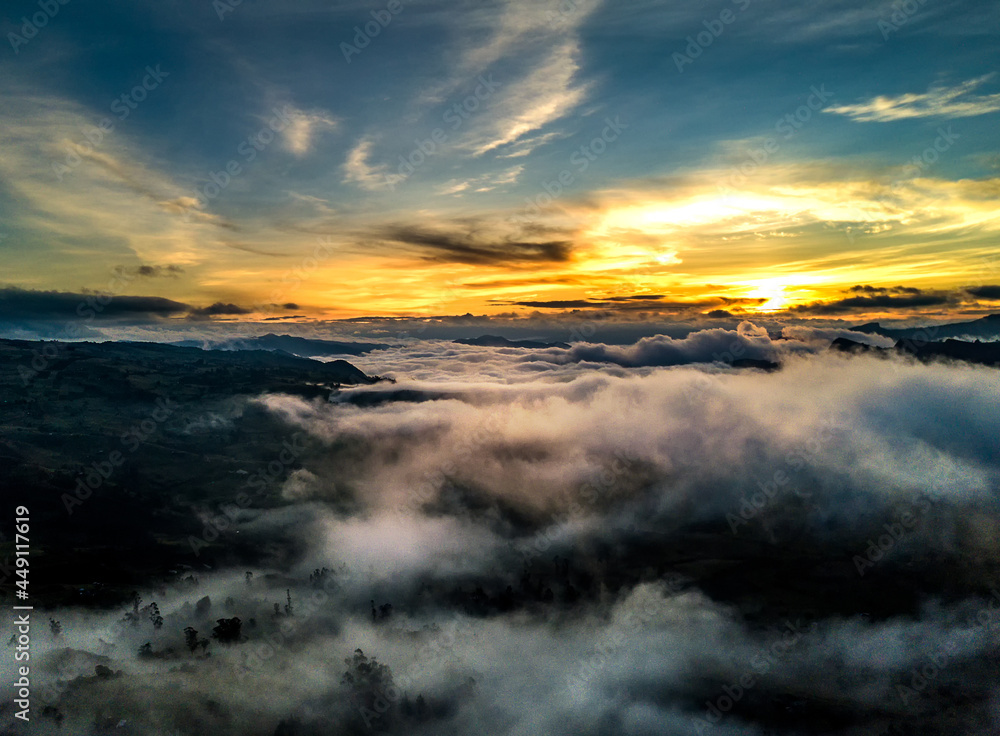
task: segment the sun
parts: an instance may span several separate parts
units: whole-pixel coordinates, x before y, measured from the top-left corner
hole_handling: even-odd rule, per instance
[[[786,291],[789,285],[781,279],[774,278],[756,282],[755,287],[744,296],[748,298],[763,299],[767,300],[759,305],[749,308],[759,312],[771,312],[781,310],[786,306],[788,299]]]

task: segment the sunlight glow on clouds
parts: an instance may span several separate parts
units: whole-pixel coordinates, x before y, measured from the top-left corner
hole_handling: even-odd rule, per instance
[[[322,130],[335,130],[338,124],[337,120],[322,112],[310,112],[299,110],[293,110],[287,114],[291,121],[283,132],[288,149],[298,156],[302,156],[308,153],[312,146],[315,135]]]
[[[156,283],[157,296],[194,304],[302,303],[308,317],[527,312],[539,304],[576,304],[628,295],[663,294],[667,300],[762,298],[768,311],[831,298],[858,282],[954,290],[982,276],[977,261],[995,249],[1000,191],[994,130],[1000,105],[992,54],[974,8],[952,7],[902,28],[888,52],[855,69],[854,54],[879,38],[877,9],[844,0],[790,7],[756,3],[679,77],[662,77],[662,49],[699,30],[703,14],[697,7],[658,2],[605,3],[600,0],[506,0],[407,8],[347,67],[337,45],[317,43],[310,33],[332,38],[372,19],[359,4],[332,8],[307,0],[294,9],[263,0],[253,8],[244,4],[216,26],[162,13],[147,19],[154,29],[133,28],[137,48],[112,48],[119,72],[97,67],[85,51],[102,41],[103,25],[74,24],[79,43],[50,29],[15,57],[0,59],[0,244],[10,285],[70,291],[99,287],[118,266],[177,265],[184,273]],[[829,105],[759,161],[753,158],[782,113],[797,109],[810,85],[830,92]],[[169,77],[119,120],[109,107],[150,63],[145,49],[157,49]],[[580,171],[572,161],[608,115],[628,124],[627,133]],[[803,79],[787,84],[766,73],[760,49],[774,44],[797,57]],[[260,112],[283,105],[286,122],[267,147],[250,146],[262,123]],[[77,89],[60,82],[46,53],[76,65],[58,67],[92,82]],[[297,29],[294,48],[251,41],[285,26]],[[931,56],[897,42],[919,28],[936,50]],[[211,61],[215,73],[205,75],[183,63],[191,54]],[[320,237],[330,239],[321,259],[306,267]],[[553,187],[563,170],[573,174],[572,184]],[[15,80],[38,79],[28,94]],[[106,116],[115,129],[92,133]]]
[[[971,94],[976,89],[996,75],[989,74],[982,77],[970,80],[954,87],[934,86],[926,93],[909,93],[896,96],[878,96],[863,102],[826,108],[825,112],[845,115],[859,122],[886,122],[905,119],[927,117],[941,117],[958,118],[982,115],[1000,110],[1000,93],[983,95]]]

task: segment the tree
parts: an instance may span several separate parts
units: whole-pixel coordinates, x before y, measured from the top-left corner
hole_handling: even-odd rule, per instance
[[[328,568],[324,567],[322,568],[317,568],[310,574],[309,579],[310,582],[313,586],[318,587],[322,584],[328,573],[331,572]]]
[[[198,633],[193,627],[189,626],[184,629],[185,643],[193,655],[199,644]]]
[[[376,658],[369,659],[364,653],[362,649],[357,648],[352,657],[343,660],[348,667],[342,678],[341,683],[348,686],[354,693],[359,694],[381,692],[387,688],[393,686],[393,676],[388,665],[378,663]]]
[[[237,616],[230,619],[221,618],[217,620],[217,625],[213,629],[212,638],[216,639],[221,643],[232,643],[239,642],[241,638],[241,628],[242,622]]]
[[[154,629],[160,629],[163,625],[164,621],[161,615],[156,602],[152,602],[142,610],[148,613],[149,620],[153,623]]]
[[[137,591],[132,591],[130,598],[130,601],[132,605],[132,611],[126,613],[123,620],[125,623],[129,623],[133,625],[137,625],[141,619],[139,608],[142,600]]]
[[[357,708],[366,727],[371,728],[373,723],[384,717],[394,719],[392,708],[395,704],[399,694],[394,684],[391,670],[387,665],[378,663],[374,657],[369,659],[360,648],[355,650],[353,657],[344,660],[348,667],[341,680],[341,684],[349,688],[349,697]]]
[[[41,714],[43,718],[49,718],[55,721],[57,728],[61,728],[62,721],[64,720],[64,714],[60,711],[58,707],[47,705],[42,708]]]
[[[212,606],[210,596],[207,595],[197,601],[195,607],[195,611],[196,615],[201,616],[207,615],[210,611]]]

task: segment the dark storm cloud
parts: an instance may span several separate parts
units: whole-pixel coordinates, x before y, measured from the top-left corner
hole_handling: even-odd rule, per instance
[[[631,295],[629,296],[619,296],[607,297],[607,301],[626,301],[658,300],[666,299],[665,295]]]
[[[736,298],[720,296],[715,298],[726,306],[737,305],[761,305],[769,300],[766,298],[746,298],[748,297]]]
[[[143,264],[138,266],[119,266],[114,269],[117,274],[127,277],[134,276],[148,278],[155,278],[162,277],[175,278],[184,273],[184,268],[173,264],[164,266],[148,264]]]
[[[788,312],[818,315],[832,315],[881,310],[917,310],[928,307],[955,306],[972,303],[977,299],[983,299],[988,301],[1000,299],[1000,285],[986,285],[959,290],[945,291],[940,290],[932,291],[899,285],[887,287],[879,287],[868,285],[855,285],[843,291],[850,296],[826,302],[818,302],[791,307]]]
[[[45,320],[76,319],[92,315],[93,320],[138,317],[166,317],[186,312],[190,309],[189,305],[156,296],[107,295],[51,291],[38,291],[10,287],[0,289],[0,318],[7,321],[20,320]]]
[[[285,254],[265,250],[244,244],[231,242],[223,240],[222,245],[232,249],[255,254],[273,257],[280,257]]]
[[[605,304],[611,310],[626,312],[632,311],[673,312],[696,310],[717,304],[718,300],[714,298],[688,301],[673,301],[660,297],[630,296],[626,297],[612,297]]]
[[[651,311],[674,312],[699,309],[717,304],[720,300],[716,298],[692,301],[668,301],[664,295],[625,295],[623,296],[609,296],[602,300],[579,299],[575,300],[555,300],[541,301],[535,300],[511,302],[497,301],[514,306],[519,306],[549,309],[582,309],[605,310],[609,312]]]
[[[425,257],[430,260],[455,262],[476,265],[497,265],[527,263],[566,262],[571,258],[572,244],[570,240],[551,240],[538,242],[512,239],[506,240],[483,239],[472,233],[464,232],[443,232],[416,226],[394,226],[380,231],[380,237],[385,240],[418,247],[429,252]]]
[[[523,306],[536,308],[555,309],[595,309],[607,306],[600,302],[593,302],[586,300],[552,300],[550,301],[525,301],[511,303],[516,306]]]
[[[891,287],[874,287],[870,285],[855,285],[846,290],[848,293],[852,293],[870,295],[919,295],[923,293],[919,288],[899,286]]]
[[[805,313],[819,315],[828,315],[879,310],[904,310],[949,305],[954,298],[947,294],[919,292],[915,294],[909,293],[898,295],[891,293],[880,293],[870,296],[854,296],[827,302],[815,302],[803,305],[797,305],[788,310],[794,313]]]
[[[243,315],[248,314],[252,311],[231,303],[216,302],[207,307],[192,309],[190,315],[198,317],[230,315]]]
[[[572,277],[548,277],[544,278],[507,279],[484,282],[463,283],[463,287],[473,289],[486,289],[505,288],[516,286],[557,285],[580,285],[583,283],[580,279]]]
[[[982,286],[969,288],[965,291],[973,296],[979,298],[993,301],[994,300],[1000,300],[1000,285],[986,285]]]

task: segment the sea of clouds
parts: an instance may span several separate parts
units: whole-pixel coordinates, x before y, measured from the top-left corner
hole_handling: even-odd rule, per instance
[[[20,733],[250,734],[331,733],[647,734],[888,733],[892,724],[922,723],[926,733],[996,733],[1000,723],[1000,592],[1000,381],[994,368],[829,352],[829,341],[846,331],[791,326],[778,336],[744,322],[737,330],[708,329],[677,338],[655,335],[625,346],[594,343],[532,350],[418,341],[351,359],[366,372],[394,377],[397,382],[344,390],[329,401],[268,394],[248,400],[325,448],[306,456],[275,485],[278,508],[245,510],[239,532],[262,545],[290,530],[306,544],[294,563],[267,569],[206,570],[140,591],[145,604],[156,599],[165,625],[122,623],[123,611],[63,610],[48,612],[64,624],[61,638],[37,637],[38,695],[57,709]],[[189,625],[207,637],[218,618],[240,616],[245,642],[188,653],[181,632]],[[357,648],[392,669],[393,687],[356,688],[341,681]],[[780,370],[735,369],[725,355],[782,364]],[[0,667],[4,684],[16,680],[11,656]],[[883,338],[850,334],[853,339],[885,347]],[[95,675],[97,663],[123,675]],[[146,641],[156,656],[137,656]]]

